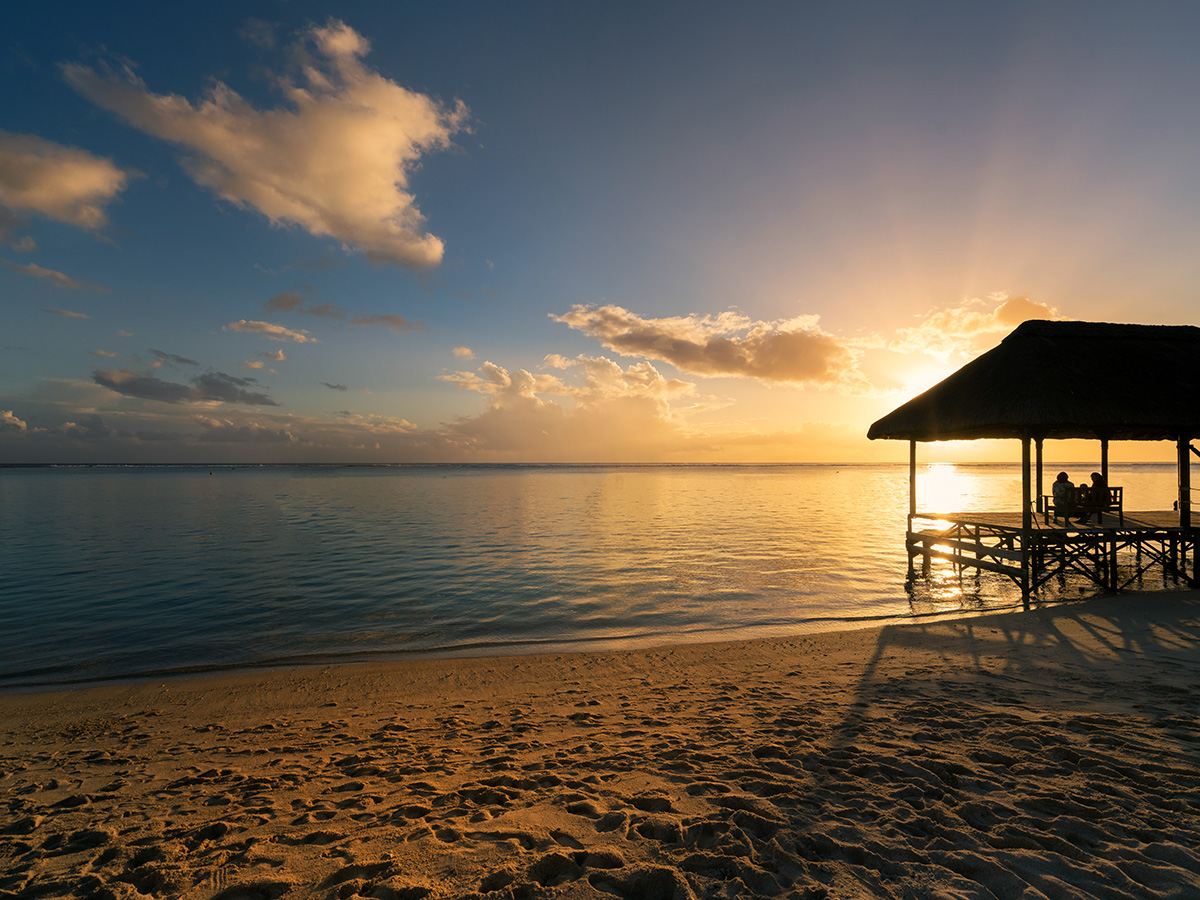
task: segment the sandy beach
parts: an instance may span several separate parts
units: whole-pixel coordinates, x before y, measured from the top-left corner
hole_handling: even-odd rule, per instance
[[[622,652],[396,662],[247,673],[1,696],[0,896],[28,898],[498,898],[878,897],[917,898],[1200,897],[1200,593],[1125,595],[1008,614],[779,639]]]

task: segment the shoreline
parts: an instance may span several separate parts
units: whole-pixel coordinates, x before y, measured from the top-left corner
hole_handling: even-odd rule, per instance
[[[149,671],[46,682],[6,683],[0,679],[0,696],[84,691],[115,685],[133,686],[152,681],[176,681],[238,675],[250,675],[318,668],[371,665],[403,665],[416,662],[503,659],[565,654],[634,653],[695,645],[746,644],[762,641],[785,640],[816,634],[830,634],[891,626],[915,625],[1021,612],[1021,605],[1018,601],[1002,607],[972,610],[952,610],[902,614],[885,613],[846,618],[813,618],[800,625],[779,626],[780,634],[729,636],[730,631],[773,631],[775,626],[758,626],[752,629],[727,629],[691,633],[712,637],[698,640],[680,640],[678,636],[659,635],[622,638],[580,638],[575,640],[551,639],[488,645],[464,645],[413,651],[379,650],[338,657],[268,659],[252,662]],[[1179,589],[1143,592],[1152,595],[1177,595],[1191,591]],[[1043,602],[1048,606],[1079,603],[1084,601],[1057,599]]]
[[[1200,591],[1111,596],[1010,612],[770,638],[625,650],[369,662],[211,674],[79,688],[0,694],[2,831],[13,851],[0,859],[0,896],[247,897],[704,897],[746,892],[770,896],[986,897],[1031,888],[1053,897],[1186,897],[1200,891]]]

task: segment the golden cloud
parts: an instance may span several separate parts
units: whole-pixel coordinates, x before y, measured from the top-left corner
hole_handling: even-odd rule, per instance
[[[204,98],[194,103],[181,96],[155,94],[128,68],[118,75],[76,64],[63,66],[65,79],[84,96],[145,132],[178,145],[190,154],[182,162],[192,179],[237,206],[258,210],[276,225],[296,225],[314,235],[329,236],[375,260],[416,268],[438,265],[443,255],[443,241],[423,231],[424,219],[408,186],[410,173],[425,153],[448,147],[452,136],[467,125],[468,111],[461,102],[452,107],[405,88],[365,66],[361,60],[369,51],[369,43],[343,22],[331,19],[326,26],[310,28],[297,52],[308,59],[299,81],[277,78],[285,104],[271,109],[258,109],[222,82],[215,82]]]
[[[916,326],[899,330],[886,347],[901,353],[923,353],[945,361],[949,359],[974,355],[987,349],[1019,324],[1030,319],[1055,319],[1060,317],[1057,308],[1024,296],[1010,297],[1003,293],[995,293],[986,300],[977,298],[967,300],[957,306],[929,311]]]
[[[754,378],[764,382],[784,382],[861,390],[866,385],[858,371],[858,351],[819,328],[816,315],[773,322],[753,321],[732,311],[713,316],[691,316],[651,319],[644,318],[621,307],[577,305],[562,316],[551,314],[551,318],[589,335],[614,352],[664,361],[687,373],[705,376],[734,376]]]
[[[133,173],[122,170],[110,161],[78,148],[68,147],[31,135],[13,134],[0,129],[0,206],[14,210],[33,211],[52,219],[91,230],[100,229],[109,223],[104,208],[125,186]]]

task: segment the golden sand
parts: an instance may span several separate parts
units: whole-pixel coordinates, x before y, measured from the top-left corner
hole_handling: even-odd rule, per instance
[[[0,897],[195,898],[562,898],[817,897],[971,898],[1200,897],[1200,593],[1114,596],[1020,613],[780,639],[620,652],[399,662],[251,673],[0,697]]]

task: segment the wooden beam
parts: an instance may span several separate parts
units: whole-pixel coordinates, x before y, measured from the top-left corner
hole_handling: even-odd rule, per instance
[[[1007,575],[1015,579],[1023,578],[1023,569],[1012,566],[1008,566],[986,560],[977,560],[973,558],[936,550],[927,550],[925,556],[960,564],[967,568],[977,568]]]
[[[916,533],[910,538],[913,544],[919,543],[930,549],[937,545],[973,554],[980,554],[1019,563],[1022,557],[1022,552],[1017,550],[1011,550],[967,540],[952,539],[940,536]]]

